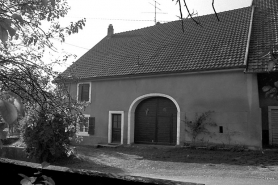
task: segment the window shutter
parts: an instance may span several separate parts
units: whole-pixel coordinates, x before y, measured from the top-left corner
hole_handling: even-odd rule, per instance
[[[89,101],[89,89],[90,85],[88,84],[84,84],[82,90],[82,101]]]
[[[81,101],[81,98],[82,86],[83,85],[79,84],[78,89],[78,101]]]
[[[90,135],[94,135],[95,133],[95,117],[89,117],[89,127],[88,134]]]

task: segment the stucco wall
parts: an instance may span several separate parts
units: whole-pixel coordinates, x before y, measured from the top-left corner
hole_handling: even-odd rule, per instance
[[[199,136],[205,142],[210,142],[222,144],[230,144],[256,146],[261,147],[261,112],[259,106],[257,80],[256,75],[250,74],[245,74],[241,71],[226,72],[200,73],[166,76],[142,78],[136,78],[112,80],[92,81],[91,106],[87,107],[84,113],[89,114],[96,118],[96,127],[94,136],[84,137],[83,144],[89,145],[99,143],[107,143],[108,139],[108,111],[124,111],[124,144],[127,144],[127,138],[128,112],[131,105],[135,99],[143,95],[153,93],[161,93],[172,97],[178,104],[180,108],[180,117],[181,121],[180,134],[180,144],[190,141],[189,135],[185,133],[183,120],[186,116],[193,119],[196,113],[201,113],[207,111],[214,111],[212,118],[218,126],[210,129],[214,132],[213,137]],[[71,84],[71,94],[76,96],[76,84]],[[219,133],[219,126],[223,126],[223,133]]]

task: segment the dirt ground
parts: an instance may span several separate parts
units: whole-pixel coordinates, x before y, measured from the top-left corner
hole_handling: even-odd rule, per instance
[[[205,184],[215,184],[216,181],[221,181],[221,177],[230,178],[231,184],[238,184],[233,182],[237,180],[243,184],[250,181],[250,184],[254,184],[254,182],[259,182],[259,184],[278,184],[278,150],[251,151],[233,150],[226,151],[222,150],[195,149],[176,147],[166,147],[139,145],[123,146],[114,148],[102,147],[101,148],[82,146],[76,146],[76,157],[69,159],[65,159],[52,165],[57,165],[72,168],[84,169],[110,173],[124,174],[151,177],[162,178],[174,180],[184,180],[188,179],[192,181],[208,182],[209,179],[212,179],[211,183]]]
[[[203,183],[207,185],[232,185],[236,184],[241,185],[257,185],[262,184],[267,185],[278,184],[278,149],[272,149],[257,151],[247,151],[240,148],[235,148],[227,150],[197,149],[170,146],[148,145],[133,145],[129,146],[109,147],[76,146],[76,156],[61,160],[52,164],[53,165],[79,169],[91,170],[100,172],[139,176],[166,179],[179,181]],[[22,142],[18,141],[12,144],[14,146],[22,146]]]

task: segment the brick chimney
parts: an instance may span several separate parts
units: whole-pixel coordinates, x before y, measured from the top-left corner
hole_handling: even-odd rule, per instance
[[[107,36],[111,37],[114,33],[113,25],[111,23],[108,28],[108,32]]]

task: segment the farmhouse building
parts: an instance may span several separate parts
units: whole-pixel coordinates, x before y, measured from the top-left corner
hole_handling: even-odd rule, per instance
[[[254,0],[251,6],[224,12],[218,12],[219,22],[214,14],[196,17],[195,18],[201,25],[197,25],[193,20],[189,19],[184,20],[184,33],[181,26],[181,21],[175,21],[135,30],[115,34],[113,26],[109,25],[107,36],[103,39],[61,74],[72,96],[81,101],[90,102],[84,113],[88,118],[88,122],[81,126],[79,134],[84,136],[81,144],[88,145],[115,143],[124,144],[143,143],[147,144],[180,145],[191,142],[190,134],[185,131],[185,119],[194,120],[196,114],[200,115],[205,112],[212,111],[211,118],[217,125],[208,129],[212,134],[202,134],[197,138],[198,142],[231,145],[242,145],[260,148],[264,146],[278,144],[278,102],[272,98],[266,98],[261,89],[265,85],[277,77],[277,68],[274,68],[274,72],[268,73],[268,64],[270,57],[260,57],[264,51],[278,42],[278,3],[274,0]],[[265,80],[271,76],[271,80]]]

